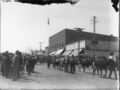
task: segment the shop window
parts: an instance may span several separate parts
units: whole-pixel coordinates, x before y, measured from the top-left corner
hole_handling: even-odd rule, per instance
[[[64,47],[64,43],[62,41],[62,47]]]
[[[54,50],[54,46],[53,44],[53,48]]]
[[[54,48],[56,49],[56,43]]]
[[[59,43],[59,48],[61,48],[61,43]]]
[[[57,49],[58,47],[58,42],[56,45]]]
[[[55,48],[57,48],[57,44],[55,44]]]

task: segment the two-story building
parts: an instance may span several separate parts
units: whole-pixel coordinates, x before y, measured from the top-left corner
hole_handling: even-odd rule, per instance
[[[50,37],[49,40],[49,47],[50,55],[60,55],[58,54],[67,55],[78,55],[84,48],[85,54],[86,54],[91,56],[95,54],[95,55],[100,56],[107,56],[112,52],[116,54],[118,57],[119,49],[119,42],[117,37],[115,37],[112,35],[95,34],[95,38],[93,38],[93,36],[94,34],[89,32],[81,31],[83,30],[79,28],[75,30],[73,29],[65,29]]]

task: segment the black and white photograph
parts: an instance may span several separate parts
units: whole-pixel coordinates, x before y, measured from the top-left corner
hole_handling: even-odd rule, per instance
[[[42,90],[76,90],[119,90],[120,85],[119,82],[119,72],[120,68],[119,45],[120,37],[119,39],[120,23],[120,0],[1,0],[0,7],[0,90],[27,90]]]

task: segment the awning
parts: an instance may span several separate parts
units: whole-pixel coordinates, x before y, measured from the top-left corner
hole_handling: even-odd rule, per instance
[[[80,50],[79,54],[81,55],[85,54],[85,49],[84,48]]]
[[[55,55],[56,51],[53,52],[48,55]]]
[[[61,55],[61,54],[64,50],[65,49],[60,49],[56,51],[55,55]]]
[[[68,50],[70,51],[65,51],[62,55],[66,56],[71,54],[73,51],[74,50]]]
[[[72,55],[77,56],[78,54],[78,50],[77,49],[73,51],[70,55],[71,57]]]

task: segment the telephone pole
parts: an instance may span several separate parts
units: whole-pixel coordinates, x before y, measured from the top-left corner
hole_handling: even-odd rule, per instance
[[[93,24],[93,41],[92,39],[93,47],[93,56],[95,56],[95,49],[96,39],[95,39],[96,27],[97,19],[96,21],[97,17],[95,16],[94,15],[92,20]]]
[[[119,31],[118,29],[119,37],[119,41],[120,39],[120,0],[119,1],[119,17],[118,15],[119,19]]]
[[[117,10],[118,14],[119,23],[118,26],[118,31],[119,41],[117,42],[120,42],[120,0],[119,0],[117,6],[116,7],[118,8],[118,12]],[[119,52],[119,57],[120,55],[120,54]],[[120,51],[120,47],[119,50]],[[120,45],[120,44],[119,43],[119,45]]]
[[[42,53],[42,43],[44,42],[39,42],[40,46],[40,56]]]

